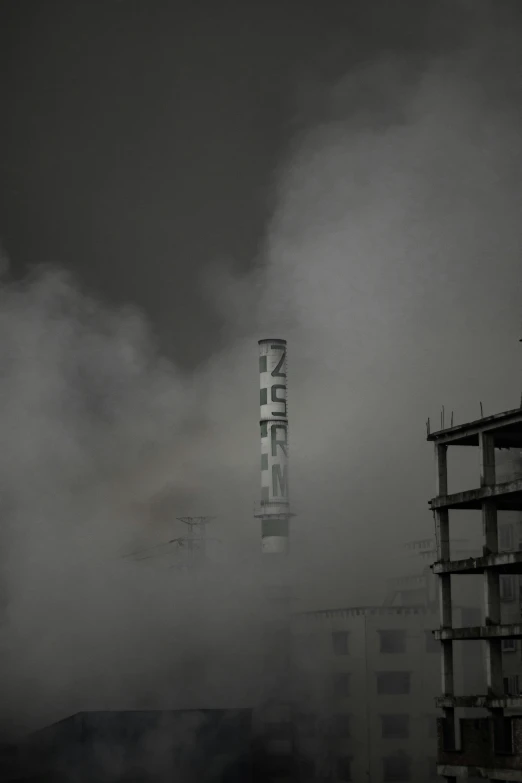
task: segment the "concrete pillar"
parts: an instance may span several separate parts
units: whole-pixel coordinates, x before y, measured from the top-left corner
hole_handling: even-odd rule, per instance
[[[499,549],[498,538],[497,509],[494,500],[484,500],[482,503],[482,523],[484,539],[484,545],[486,549],[486,554],[498,553]]]
[[[484,590],[485,612],[485,625],[497,625],[501,623],[500,585],[498,573],[487,569],[484,574]]]
[[[438,561],[449,561],[451,556],[450,549],[449,514],[448,509],[437,509],[435,513],[437,556]],[[453,641],[441,641],[441,686],[443,695],[454,696],[454,678]],[[439,578],[439,607],[441,627],[448,629],[452,627],[452,611],[451,578],[450,574],[441,574]],[[436,488],[437,496],[444,496],[448,494],[447,457],[447,446],[436,444],[435,448],[436,464]],[[455,708],[444,708],[445,726],[445,747],[452,750],[455,746]],[[446,777],[448,783],[455,781],[454,777]]]
[[[436,464],[436,496],[444,496],[448,494],[447,462],[447,445],[443,444],[436,444],[435,448]]]
[[[489,696],[501,697],[503,694],[503,679],[502,664],[501,639],[493,639],[487,641],[486,656],[486,668],[487,692]]]
[[[480,463],[481,481],[479,486],[485,486],[494,485],[496,477],[495,463],[494,440],[492,434],[480,432],[479,437]]]
[[[499,697],[503,695],[503,673],[501,639],[491,639],[486,641],[486,673],[487,695]],[[485,622],[486,626],[497,625],[502,622],[499,583],[499,574],[487,569],[484,574],[484,596]],[[493,437],[487,433],[479,433],[480,464],[480,487],[493,486],[496,482],[496,475],[494,441]],[[487,500],[482,503],[482,517],[485,555],[498,553],[498,529],[497,510],[495,502],[491,500]],[[498,749],[502,752],[506,743],[506,726],[502,709],[494,709],[490,711],[492,723],[494,742]]]

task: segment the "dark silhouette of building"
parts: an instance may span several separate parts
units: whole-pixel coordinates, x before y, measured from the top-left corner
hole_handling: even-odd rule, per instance
[[[161,783],[174,780],[186,783],[244,783],[252,780],[251,710],[217,710],[81,712],[29,736],[4,755],[3,781],[44,781],[48,783]]]

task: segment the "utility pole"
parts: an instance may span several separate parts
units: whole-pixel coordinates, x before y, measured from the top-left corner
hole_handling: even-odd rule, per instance
[[[197,517],[177,517],[177,520],[182,522],[188,527],[187,534],[155,545],[134,551],[124,556],[137,561],[157,559],[168,556],[176,555],[177,562],[169,568],[186,568],[191,569],[198,565],[203,564],[206,558],[206,547],[209,540],[218,541],[218,539],[209,539],[206,534],[206,527],[216,517],[208,516],[201,516]],[[183,549],[187,553],[184,560],[178,561]]]
[[[193,517],[177,517],[178,520],[187,525],[188,531],[187,536],[181,540],[186,546],[188,554],[188,567],[193,568],[196,564],[200,564],[206,559],[206,548],[207,540],[206,529],[208,524],[216,518],[209,516],[197,516]]]

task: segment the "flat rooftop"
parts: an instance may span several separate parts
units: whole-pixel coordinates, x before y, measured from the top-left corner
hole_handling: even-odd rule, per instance
[[[391,606],[382,605],[325,609],[297,612],[292,616],[295,618],[344,618],[361,616],[390,615],[394,616],[403,615],[408,615],[431,614],[438,611],[422,604],[417,605]]]
[[[495,447],[500,448],[522,448],[522,408],[519,408],[479,419],[463,424],[429,433],[427,440],[440,444],[466,446],[479,446],[479,433],[486,432],[494,435]]]

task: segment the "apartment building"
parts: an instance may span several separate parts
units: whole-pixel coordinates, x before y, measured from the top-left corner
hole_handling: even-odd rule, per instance
[[[437,712],[434,699],[440,692],[440,650],[431,632],[440,625],[437,606],[386,606],[336,609],[303,613],[293,618],[294,656],[296,667],[296,743],[301,761],[301,781],[326,780],[338,782],[401,783],[408,781],[427,783],[436,779]],[[476,687],[481,661],[474,665],[462,656],[455,659],[455,677],[464,692]],[[471,622],[465,610],[457,610],[455,619],[463,625]]]

